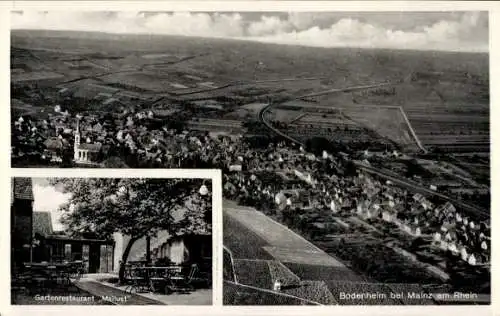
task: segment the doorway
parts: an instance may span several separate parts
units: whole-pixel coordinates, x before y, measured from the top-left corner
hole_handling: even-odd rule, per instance
[[[89,249],[89,266],[88,273],[96,273],[99,271],[100,263],[100,248],[99,244],[95,243],[91,243]]]

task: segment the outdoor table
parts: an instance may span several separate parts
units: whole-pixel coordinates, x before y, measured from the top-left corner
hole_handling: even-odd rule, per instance
[[[150,291],[154,292],[158,289],[155,287],[155,283],[160,283],[162,287],[166,285],[172,288],[178,288],[177,281],[182,279],[183,282],[185,280],[184,276],[179,275],[182,270],[182,266],[168,266],[164,267],[132,267],[131,270],[139,272],[138,274],[144,277],[139,278],[145,281],[148,283],[148,287]]]
[[[25,268],[29,270],[32,277],[33,285],[37,285],[45,288],[48,284],[52,287],[56,286],[60,284],[66,286],[70,286],[71,282],[69,270],[70,264],[68,263],[61,263],[39,262],[26,262],[24,264]]]

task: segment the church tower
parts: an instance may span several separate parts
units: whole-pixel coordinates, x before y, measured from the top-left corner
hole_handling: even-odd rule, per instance
[[[77,124],[75,132],[74,145],[74,160],[77,161],[78,161],[80,157],[79,156],[80,138],[79,125],[79,119],[77,119]]]

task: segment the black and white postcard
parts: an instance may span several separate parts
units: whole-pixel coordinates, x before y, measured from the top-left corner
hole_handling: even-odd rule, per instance
[[[11,187],[11,304],[213,305],[213,311],[246,311],[247,306],[269,306],[275,315],[292,305],[307,315],[317,306],[329,306],[324,312],[347,310],[356,306],[394,306],[419,313],[423,304],[435,311],[458,306],[484,312],[492,303],[493,222],[491,218],[493,175],[493,88],[495,69],[494,3],[453,2],[341,2],[277,1],[116,4],[97,1],[85,7],[19,5],[10,9],[10,121],[4,124],[10,139],[10,167],[25,176],[13,173]],[[148,178],[142,174],[184,172],[191,177]],[[220,207],[220,216],[212,222],[212,198]],[[194,178],[206,171],[214,172],[216,180]],[[86,298],[79,301],[55,301],[54,297]],[[74,177],[89,172],[93,177]],[[50,169],[61,176],[51,178]],[[116,176],[99,177],[112,171]]]

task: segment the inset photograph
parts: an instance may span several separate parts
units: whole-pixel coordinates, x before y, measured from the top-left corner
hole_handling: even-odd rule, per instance
[[[210,179],[116,178],[26,178],[14,177],[12,181],[11,220],[11,304],[17,305],[212,305],[212,183]]]

